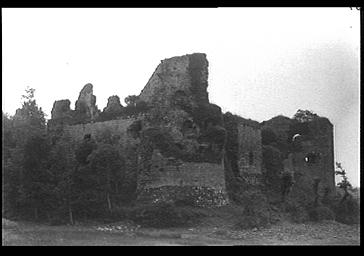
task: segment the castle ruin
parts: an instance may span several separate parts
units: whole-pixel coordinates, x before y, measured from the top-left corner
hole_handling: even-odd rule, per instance
[[[49,132],[55,134],[55,144],[59,134],[67,134],[77,142],[82,141],[86,135],[98,140],[107,133],[113,144],[118,145],[122,153],[129,152],[135,156],[130,164],[136,177],[135,186],[136,200],[142,202],[177,201],[193,199],[200,205],[223,205],[229,203],[227,170],[232,170],[232,178],[241,180],[253,186],[262,185],[262,176],[266,171],[263,162],[262,128],[269,128],[275,130],[283,144],[279,145],[285,153],[282,171],[291,172],[297,186],[312,187],[313,181],[319,179],[322,190],[334,192],[333,125],[324,117],[301,125],[288,118],[275,118],[261,123],[234,115],[234,123],[227,124],[232,117],[230,113],[222,113],[221,108],[209,102],[208,91],[208,62],[205,54],[196,53],[178,57],[162,60],[133,104],[142,111],[128,115],[124,113],[128,107],[121,106],[119,96],[111,96],[105,109],[101,112],[96,105],[96,98],[93,94],[93,87],[90,83],[84,86],[75,105],[75,110],[70,110],[70,100],[56,101],[53,106],[51,119],[49,123]]]

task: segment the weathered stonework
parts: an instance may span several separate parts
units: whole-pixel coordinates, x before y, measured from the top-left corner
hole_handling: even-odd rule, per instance
[[[223,191],[225,187],[224,172],[223,164],[207,163],[184,162],[173,158],[165,158],[158,150],[154,150],[151,161],[153,164],[148,171],[148,173],[144,172],[139,178],[139,182],[141,186],[146,189],[167,186],[195,186],[212,187]]]
[[[313,121],[309,123],[309,129],[311,132],[312,136],[306,139],[304,138],[301,144],[301,151],[295,152],[293,154],[293,169],[296,186],[304,186],[311,188],[315,179],[320,179],[319,190],[322,194],[328,188],[330,193],[335,193],[335,180],[334,159],[333,136],[333,126],[327,119],[321,118],[316,121],[321,122],[322,126],[317,126],[317,122]],[[315,157],[317,155],[316,159],[309,159],[311,154]]]
[[[123,107],[120,102],[120,98],[116,95],[113,95],[108,98],[107,106],[104,108],[103,112],[110,113],[116,113],[121,112]]]
[[[281,147],[281,151],[285,153],[285,158],[283,161],[284,171],[292,174],[295,183],[292,189],[311,191],[315,179],[320,179],[319,191],[323,193],[327,189],[332,195],[335,191],[334,151],[333,138],[333,126],[327,118],[317,117],[315,120],[301,123],[283,116],[279,116],[268,121],[264,122],[264,126],[272,128],[277,134],[278,142],[277,147]],[[311,155],[316,156],[314,160],[308,161]],[[287,145],[283,145],[284,141]],[[294,135],[296,139],[294,141]]]
[[[238,125],[239,143],[239,162],[238,160],[240,174],[246,173],[251,174],[261,174],[262,151],[261,140],[261,129],[257,128],[244,124]]]
[[[105,133],[109,133],[113,138],[121,143],[125,142],[129,136],[128,135],[127,131],[129,127],[136,119],[122,119],[120,120],[112,120],[103,122],[99,122],[82,124],[65,126],[64,128],[64,132],[68,133],[74,140],[79,141],[83,140],[84,136],[88,134],[93,138],[97,139]]]
[[[63,118],[68,115],[69,115],[71,111],[70,106],[70,102],[67,98],[67,100],[59,100],[54,102],[53,107],[51,113],[51,119],[58,119]]]
[[[222,114],[220,108],[209,103],[207,89],[208,64],[205,54],[193,54],[163,60],[156,70],[139,96],[139,100],[146,102],[153,107],[143,121],[143,136],[141,140],[140,161],[138,176],[138,182],[139,200],[145,200],[147,191],[158,189],[159,193],[165,189],[171,191],[171,187],[188,188],[192,189],[201,187],[208,190],[219,191],[218,194],[225,198],[225,184],[223,160],[223,150],[225,138],[225,130],[222,126]],[[205,108],[212,117],[201,114]],[[174,199],[179,200],[177,195]],[[178,195],[181,193],[172,193]]]
[[[238,125],[238,140],[239,142],[238,165],[240,177],[249,185],[259,185],[261,180],[262,170],[262,154],[261,135],[261,131],[259,127],[244,123]]]
[[[205,54],[199,53],[181,56],[162,60],[160,65],[156,69],[146,85],[139,95],[140,100],[150,103],[165,105],[169,105],[176,92],[184,92],[190,100],[190,104],[197,105],[196,99],[198,99],[205,103],[208,103],[207,85],[208,67],[208,63]],[[192,92],[199,92],[200,95],[193,94]]]
[[[78,113],[85,115],[87,119],[92,120],[96,118],[98,114],[98,110],[96,106],[96,97],[93,93],[93,85],[89,83],[87,83],[80,92],[78,99],[75,104],[75,112]]]
[[[178,203],[182,201],[204,206],[220,206],[228,203],[227,188],[229,186],[229,195],[236,190],[236,184],[247,189],[259,189],[262,184],[261,178],[264,173],[262,147],[262,128],[271,127],[277,136],[277,140],[273,146],[278,148],[284,157],[282,171],[291,172],[295,182],[294,189],[302,186],[310,189],[314,180],[320,179],[322,189],[334,190],[333,126],[327,119],[321,118],[317,121],[294,127],[292,119],[282,116],[260,123],[228,113],[223,115],[219,106],[210,103],[207,90],[208,64],[205,54],[197,53],[162,60],[138,97],[136,104],[145,103],[147,107],[131,119],[125,109],[133,110],[128,106],[123,108],[117,95],[109,97],[107,105],[101,114],[97,107],[92,85],[87,83],[81,91],[75,105],[75,110],[70,110],[70,100],[56,101],[53,106],[51,119],[48,123],[50,132],[57,134],[66,133],[76,141],[82,141],[85,136],[90,136],[98,143],[106,138],[112,143],[118,145],[122,155],[127,157],[126,165],[135,188],[137,201],[154,203],[165,201]],[[305,132],[295,144],[290,141],[293,135],[301,130]],[[315,153],[319,157],[312,160]],[[307,161],[308,156],[311,160]]]

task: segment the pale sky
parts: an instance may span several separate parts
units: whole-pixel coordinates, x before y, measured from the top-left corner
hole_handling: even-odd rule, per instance
[[[79,92],[86,83],[93,83],[98,106],[101,110],[105,107],[109,96],[118,94],[122,101],[127,95],[139,94],[162,59],[197,52],[206,53],[209,61],[209,91],[210,101],[222,107],[223,111],[229,111],[260,122],[281,114],[291,118],[298,109],[308,109],[329,118],[335,128],[335,161],[341,162],[348,172],[349,179],[355,186],[359,185],[359,82],[360,16],[359,11],[348,8],[240,8],[196,9],[63,9],[2,9],[2,110],[12,115],[21,105],[20,101],[26,85],[36,89],[35,98],[49,118],[53,102],[62,99],[70,99],[73,110]]]

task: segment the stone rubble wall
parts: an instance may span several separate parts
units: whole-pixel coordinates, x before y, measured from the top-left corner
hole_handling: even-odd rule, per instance
[[[113,120],[102,122],[89,123],[69,126],[64,126],[64,131],[66,132],[73,138],[77,141],[81,141],[86,134],[90,134],[92,138],[96,138],[102,134],[103,132],[108,131],[114,136],[117,136],[114,138],[122,141],[127,139],[127,128],[136,120],[131,118],[132,119],[125,119]]]

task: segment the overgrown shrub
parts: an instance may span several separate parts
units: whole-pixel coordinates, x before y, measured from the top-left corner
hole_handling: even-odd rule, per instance
[[[336,221],[347,224],[358,224],[360,221],[360,209],[359,202],[352,197],[348,197],[344,202],[338,202],[333,206],[336,218],[335,219]]]
[[[239,199],[237,200],[239,204],[244,206],[244,210],[241,217],[236,224],[236,228],[246,229],[249,228],[262,227],[266,226],[270,224],[270,215],[269,206],[265,196],[261,193],[257,191],[247,191],[240,194]]]
[[[142,143],[146,145],[150,145],[154,150],[154,148],[159,149],[162,154],[167,157],[173,157],[183,159],[184,155],[182,151],[177,147],[171,134],[168,133],[168,131],[161,129],[157,127],[153,127],[147,129],[143,131],[142,138]]]
[[[76,147],[75,156],[78,163],[83,164],[87,164],[88,162],[87,158],[91,153],[97,146],[94,140],[86,138],[78,145],[77,149]]]
[[[127,117],[136,117],[140,114],[142,113],[146,113],[150,108],[150,107],[146,102],[139,100],[134,104],[130,105],[128,105],[122,109],[122,116]]]
[[[162,203],[154,204],[141,205],[137,207],[131,212],[130,217],[132,220],[141,225],[147,227],[162,228],[177,227],[188,226],[196,223],[203,215],[202,211],[198,211],[191,207],[178,207],[171,203],[166,203]]]
[[[305,206],[301,203],[297,202],[293,200],[289,200],[285,202],[285,212],[288,213],[290,218],[292,222],[297,223],[303,223],[309,220],[309,216],[307,211],[306,210]]]
[[[130,217],[132,209],[131,207],[123,207],[117,206],[113,208],[112,212],[107,212],[103,218],[102,217],[102,221],[106,223],[111,222],[116,222],[125,220],[130,219]]]
[[[308,211],[309,219],[312,221],[333,220],[335,219],[335,214],[330,208],[323,206],[319,206],[314,208],[313,208]]]
[[[248,229],[260,227],[264,227],[270,224],[269,217],[266,215],[257,215],[251,216],[253,215],[246,215],[248,216],[243,215],[238,221],[235,226],[235,228],[240,229]]]

